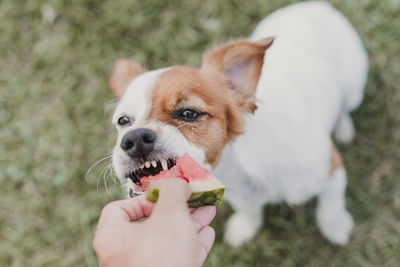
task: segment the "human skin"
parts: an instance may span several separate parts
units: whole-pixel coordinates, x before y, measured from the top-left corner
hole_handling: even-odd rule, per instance
[[[158,202],[154,204],[146,200],[144,196],[112,202],[105,206],[102,211],[93,241],[93,248],[98,257],[100,266],[167,266],[186,266],[201,266],[209,253],[215,238],[215,232],[209,225],[215,216],[216,212],[215,206],[206,206],[191,210],[187,206],[186,202],[191,193],[189,186],[183,179],[173,178],[165,181],[161,187]],[[138,221],[138,220],[148,217],[147,219]]]

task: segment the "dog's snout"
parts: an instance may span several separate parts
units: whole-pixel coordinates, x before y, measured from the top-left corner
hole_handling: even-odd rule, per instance
[[[147,129],[138,129],[129,132],[123,137],[120,146],[130,157],[135,158],[144,158],[150,154],[153,151],[155,142],[157,137],[155,133],[151,130]]]

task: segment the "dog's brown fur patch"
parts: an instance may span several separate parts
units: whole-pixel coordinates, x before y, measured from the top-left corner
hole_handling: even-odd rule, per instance
[[[147,121],[157,120],[177,127],[190,142],[204,149],[206,156],[206,162],[213,166],[219,161],[223,147],[228,141],[232,134],[239,134],[242,130],[241,112],[237,111],[235,107],[231,106],[236,100],[231,98],[227,83],[223,76],[217,73],[207,72],[201,69],[184,66],[177,66],[163,73],[152,92],[150,113],[147,118]],[[196,122],[185,122],[179,121],[173,118],[174,113],[181,108],[194,108],[199,111],[208,113]]]
[[[137,62],[125,59],[120,59],[115,61],[113,71],[109,80],[109,85],[112,91],[117,98],[121,98],[132,80],[139,75],[146,71]]]
[[[332,142],[331,150],[330,163],[330,171],[329,176],[332,176],[336,169],[343,168],[343,164],[342,159],[334,143]]]
[[[190,142],[204,149],[207,163],[214,167],[218,162],[221,156],[223,148],[227,143],[243,132],[245,113],[252,113],[256,110],[255,97],[255,92],[262,67],[265,50],[272,44],[273,39],[269,38],[255,43],[244,41],[231,42],[211,52],[204,56],[201,69],[184,66],[173,67],[162,74],[152,92],[150,112],[146,121],[157,120],[177,127]],[[183,108],[193,108],[206,113],[201,119],[195,122],[182,122],[173,117],[176,111]]]

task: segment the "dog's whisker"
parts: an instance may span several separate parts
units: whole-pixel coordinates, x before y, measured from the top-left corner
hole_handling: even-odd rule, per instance
[[[117,182],[117,180],[115,179],[113,167],[112,163],[110,163],[108,167],[106,177],[107,175],[107,182],[108,180],[111,176],[111,179],[113,183],[114,186],[116,186]]]
[[[176,127],[178,129],[186,125],[189,125],[191,123],[186,122]]]
[[[101,178],[106,169],[108,168],[109,164],[103,168],[100,173],[98,177],[97,178],[97,193],[99,190],[99,186]]]
[[[92,165],[87,171],[85,175],[85,181],[88,181],[88,177],[90,173],[93,169],[95,167],[104,161],[111,158],[112,157],[112,153],[111,155],[106,156],[103,158],[99,160],[92,164]]]
[[[107,183],[108,179],[108,176],[106,175],[111,166],[112,165],[108,165],[105,169],[103,175],[103,181],[105,188],[107,194],[111,197],[112,197],[108,189]]]
[[[196,136],[194,134],[194,126],[192,124],[191,127],[192,136]]]
[[[111,177],[113,181],[114,187],[115,187],[119,184],[116,178],[114,170],[112,163],[109,165],[111,166],[109,170],[109,174]]]
[[[97,194],[99,191],[100,175],[97,180],[96,189]]]
[[[107,103],[104,109],[105,114],[106,113],[113,109],[118,105],[119,101],[119,99],[117,98],[112,100],[108,103]]]
[[[103,179],[103,182],[107,193],[111,198],[111,195],[108,190],[107,183],[108,180],[106,176],[108,171],[112,165],[112,163],[109,164],[103,168],[99,176],[98,175],[97,184],[97,193],[98,191],[98,190],[101,178]]]

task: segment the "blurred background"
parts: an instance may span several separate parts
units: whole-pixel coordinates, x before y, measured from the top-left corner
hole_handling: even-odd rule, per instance
[[[90,245],[100,211],[107,202],[121,198],[123,194],[114,179],[108,158],[115,141],[115,132],[110,121],[115,100],[107,84],[114,60],[121,57],[132,57],[150,69],[180,64],[199,65],[202,53],[207,49],[231,39],[249,36],[258,22],[272,11],[296,1],[282,0],[204,0],[200,1],[72,0],[41,1],[37,0],[0,0],[0,266],[97,266],[97,261]],[[330,244],[321,236],[316,226],[314,214],[315,200],[305,205],[290,208],[285,204],[265,207],[265,225],[254,240],[240,249],[232,249],[221,242],[224,225],[232,210],[226,202],[222,205],[213,224],[217,231],[217,240],[205,266],[400,266],[400,0],[331,0],[332,4],[348,17],[360,34],[369,53],[370,73],[364,102],[354,115],[358,132],[353,145],[339,147],[348,170],[349,184],[347,194],[347,205],[357,224],[348,247],[337,247]],[[92,165],[104,158],[98,165]]]

